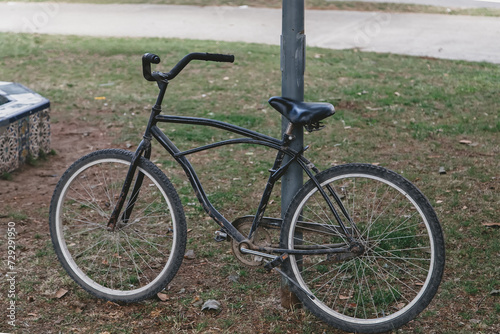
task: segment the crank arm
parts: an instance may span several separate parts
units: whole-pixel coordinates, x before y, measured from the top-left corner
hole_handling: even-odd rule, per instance
[[[245,248],[240,248],[241,253],[243,253],[258,256],[265,258],[272,259],[274,260],[278,256],[252,250]]]

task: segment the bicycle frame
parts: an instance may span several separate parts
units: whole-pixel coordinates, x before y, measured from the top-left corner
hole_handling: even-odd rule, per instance
[[[149,159],[151,155],[151,139],[156,139],[162,146],[182,167],[189,180],[198,200],[208,215],[216,221],[230,236],[238,242],[243,242],[253,250],[275,253],[304,254],[321,253],[346,253],[353,252],[353,243],[358,246],[353,237],[354,228],[347,228],[338,214],[328,196],[324,191],[312,172],[319,173],[318,169],[302,155],[306,148],[298,152],[289,148],[293,138],[291,134],[293,126],[290,122],[288,129],[281,140],[250,130],[224,122],[203,118],[166,115],[161,115],[161,104],[168,85],[168,81],[158,83],[160,90],[155,106],[153,106],[148,124],[143,138],[136,151],[117,204],[108,223],[108,229],[114,229],[128,193],[141,156]],[[327,202],[339,225],[339,229],[347,238],[350,242],[350,247],[338,247],[303,250],[294,250],[255,246],[249,241],[262,220],[275,183],[279,180],[293,162],[298,163],[309,177],[315,184]],[[270,171],[270,175],[253,221],[251,229],[248,236],[242,235],[210,202],[194,169],[186,157],[188,155],[210,149],[231,144],[254,144],[272,148],[278,151],[273,167]],[[164,133],[157,125],[157,123],[168,123],[210,126],[244,136],[244,138],[230,139],[202,146],[184,151],[180,151],[177,147]],[[122,213],[121,220],[126,222],[133,209],[135,199],[139,194],[143,179],[143,175],[139,172],[130,198],[125,211]],[[331,188],[327,188],[353,227],[354,226],[339,198]],[[289,157],[285,162],[285,156]]]

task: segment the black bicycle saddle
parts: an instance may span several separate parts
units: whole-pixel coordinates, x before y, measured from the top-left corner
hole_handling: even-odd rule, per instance
[[[329,103],[305,102],[298,101],[287,98],[274,96],[270,98],[268,102],[275,109],[279,112],[293,124],[305,126],[308,131],[311,126],[316,129],[319,129],[319,121],[320,121],[334,114],[335,110],[333,105]]]

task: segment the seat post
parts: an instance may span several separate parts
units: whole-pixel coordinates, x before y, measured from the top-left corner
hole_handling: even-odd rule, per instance
[[[294,124],[291,122],[289,122],[284,133],[285,135],[289,137],[290,140],[293,139],[294,135],[293,137]]]

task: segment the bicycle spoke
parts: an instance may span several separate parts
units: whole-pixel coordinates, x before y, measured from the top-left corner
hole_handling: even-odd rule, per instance
[[[153,246],[154,250],[161,254],[163,252],[156,248],[155,244],[154,244],[150,242],[140,234],[136,231],[132,229],[131,231],[135,233],[138,237],[138,240],[141,240],[146,243],[152,246]],[[160,246],[164,246],[161,244],[156,244],[156,245]]]
[[[330,225],[335,226],[330,218],[333,214],[332,214],[329,209],[326,211],[323,206],[319,203],[317,198],[313,194],[314,198],[314,199],[317,204],[316,208],[317,207],[319,207],[321,210],[324,216],[326,217],[327,221],[323,220],[321,221],[325,223],[325,225]],[[346,238],[342,234],[335,230],[335,235],[338,236],[347,244],[347,242]],[[319,215],[316,214],[316,210],[312,209],[307,211],[312,212],[313,212],[316,217],[320,218]],[[331,213],[327,213],[327,212],[329,212]]]
[[[151,272],[155,272],[156,271],[152,268],[148,262],[141,254],[130,242],[127,235],[127,242],[129,245],[131,249],[135,251],[135,255],[136,253],[148,268],[149,268]],[[138,266],[133,258],[131,257],[132,260],[135,266],[136,270],[137,271]],[[142,276],[142,277],[146,278],[146,280],[150,281],[146,274]],[[144,252],[144,253],[148,255],[150,254],[146,251],[141,247],[140,247]],[[141,277],[138,272],[137,273],[137,277],[139,281],[140,282],[139,276],[140,277]]]
[[[133,262],[134,266],[133,270],[134,269],[137,276],[139,283],[140,281],[141,274],[140,276],[139,272],[139,267],[132,256],[132,255],[127,252],[126,251],[122,245],[120,245],[122,248],[126,253],[132,262]],[[133,249],[132,245],[127,241],[129,245]],[[149,281],[150,280],[146,277],[148,276],[141,276],[144,277]]]
[[[86,207],[87,206],[97,211],[101,217],[109,218],[109,215],[107,214],[100,208],[95,204],[87,200],[85,201],[81,201],[73,197],[69,197],[69,199],[75,201],[75,202],[80,204],[82,207]],[[79,194],[77,191],[72,188],[71,190],[75,191],[78,195]]]
[[[84,254],[91,249],[92,249],[98,245],[106,241],[106,238],[102,238],[101,240],[96,243],[88,247],[83,251],[75,255],[74,254],[74,258],[78,259],[80,257]]]

